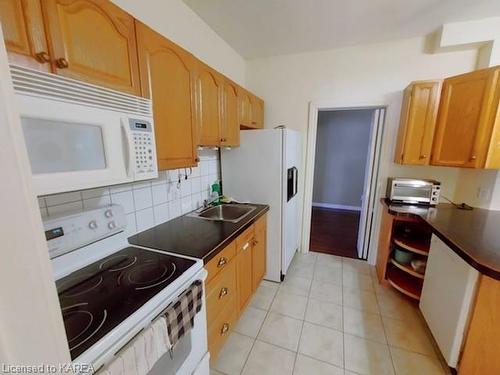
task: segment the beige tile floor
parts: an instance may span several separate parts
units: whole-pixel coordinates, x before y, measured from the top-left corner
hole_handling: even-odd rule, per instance
[[[284,283],[280,284],[263,281],[220,353],[211,374],[278,375],[292,374],[297,375],[352,375],[357,374],[434,375],[449,374],[448,369],[443,364],[415,303],[409,301],[391,288],[384,288],[378,284],[373,267],[362,261],[322,254],[296,254]]]

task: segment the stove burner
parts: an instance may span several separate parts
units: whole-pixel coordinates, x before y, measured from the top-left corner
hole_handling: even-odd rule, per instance
[[[88,273],[70,279],[66,281],[58,288],[64,296],[69,297],[74,297],[79,296],[92,290],[100,286],[103,281],[103,277],[99,275],[98,276]]]
[[[133,265],[137,262],[137,257],[135,256],[132,257],[127,255],[118,255],[105,260],[99,265],[99,269],[104,269],[111,272],[118,271],[125,269]],[[105,264],[109,266],[109,268],[105,268]]]
[[[90,311],[84,310],[87,307],[88,303],[81,303],[69,306],[62,309],[63,314],[63,318],[65,322],[67,338],[71,351],[83,344],[93,336],[103,325],[107,317],[107,310],[103,310],[103,316],[99,324],[95,329],[91,330],[94,322],[94,316]]]
[[[132,285],[139,285],[134,288],[138,290],[146,289],[154,287],[170,279],[171,276],[175,273],[176,269],[176,265],[173,263],[162,264],[158,264],[155,262],[150,262],[138,266],[131,270],[127,277],[128,282]],[[171,265],[171,268],[168,266]]]

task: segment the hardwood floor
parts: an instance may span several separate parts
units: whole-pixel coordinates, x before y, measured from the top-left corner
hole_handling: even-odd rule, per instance
[[[356,211],[339,210],[313,207],[312,212],[310,244],[310,251],[325,253],[344,257],[357,258],[357,241],[360,213]]]

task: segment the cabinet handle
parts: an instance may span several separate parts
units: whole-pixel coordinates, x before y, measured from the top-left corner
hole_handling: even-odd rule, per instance
[[[64,58],[58,58],[56,61],[56,66],[61,69],[65,69],[69,67],[69,65],[68,61]]]
[[[35,57],[38,62],[42,63],[46,63],[50,62],[50,56],[47,52],[43,51],[35,54]]]
[[[228,293],[228,288],[224,287],[222,288],[221,289],[219,295],[219,299],[220,299],[227,295]]]
[[[250,244],[248,241],[247,244],[246,242],[244,246],[243,244],[242,250],[247,250],[250,245]]]
[[[228,332],[229,328],[229,323],[224,323],[222,327],[220,333],[222,334],[220,335],[224,335]]]
[[[221,138],[221,142],[227,142],[227,139],[225,138]]]
[[[427,157],[425,154],[424,155],[420,155],[419,158],[420,159],[426,159]]]
[[[197,156],[195,159],[195,162],[199,162],[200,160],[199,156],[198,158]]]
[[[472,155],[470,158],[470,161],[474,161],[478,158],[477,157],[476,155]]]
[[[227,263],[227,258],[223,257],[221,257],[218,262],[217,267],[220,268],[226,265]]]
[[[259,242],[259,241],[254,239],[252,243],[253,246],[256,246]]]

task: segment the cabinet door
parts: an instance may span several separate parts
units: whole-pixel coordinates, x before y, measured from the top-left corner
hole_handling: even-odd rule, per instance
[[[251,105],[251,109],[252,113],[250,125],[253,128],[263,128],[263,123],[264,107],[263,109],[264,103],[260,98],[256,97],[252,97]]]
[[[240,127],[238,119],[238,99],[237,86],[228,80],[225,80],[223,87],[223,107],[222,118],[221,141],[221,146],[240,146]]]
[[[255,238],[253,243],[252,266],[252,276],[253,290],[255,291],[264,277],[266,270],[266,232],[267,234],[266,228],[267,222],[265,216],[255,224]]]
[[[194,70],[194,62],[192,56],[143,24],[137,21],[137,35],[139,50],[142,95],[152,99],[155,128],[158,164],[160,170],[194,166],[196,162],[196,156],[194,130],[195,125]]]
[[[140,89],[134,21],[133,17],[107,0],[43,0],[42,4],[44,8],[53,51],[54,69],[57,74],[126,92],[139,95]]]
[[[417,82],[412,84],[405,90],[400,122],[399,132],[396,149],[396,154],[395,161],[400,164],[429,165],[440,97],[441,81],[429,81],[427,82]]]
[[[254,228],[252,226],[236,239],[238,253],[236,258],[237,262],[237,277],[238,299],[238,306],[241,311],[246,305],[248,303],[253,291],[252,264],[252,244],[254,240]]]
[[[50,57],[47,44],[40,2],[37,0],[0,0],[0,20],[3,30],[5,43],[8,53],[10,62],[21,65],[45,71],[50,71]]]
[[[487,152],[493,126],[492,113],[494,107],[495,87],[499,68],[481,70],[466,74],[449,78],[444,81],[436,132],[433,148],[433,152],[431,164],[435,165],[478,168],[484,167]]]
[[[220,141],[222,102],[222,78],[216,72],[206,65],[199,63],[198,66],[197,89],[198,95],[198,134],[199,136],[198,145],[207,146],[220,146]]]
[[[244,128],[250,128],[251,126],[252,108],[252,104],[250,94],[245,90],[239,87],[238,94],[238,115],[240,126]]]

